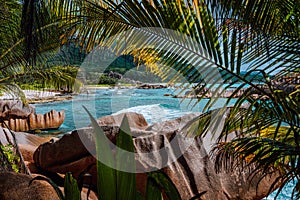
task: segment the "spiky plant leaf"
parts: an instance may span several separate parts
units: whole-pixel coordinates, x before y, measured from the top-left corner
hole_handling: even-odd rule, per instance
[[[118,191],[116,185],[116,171],[114,166],[115,164],[114,155],[113,157],[112,151],[110,147],[108,139],[101,128],[86,107],[83,106],[86,111],[88,114],[92,123],[92,127],[94,128],[95,138],[97,165],[97,187],[99,198],[102,199],[113,200],[117,199],[117,195]]]
[[[70,172],[69,172],[65,174],[64,183],[64,187],[65,199],[68,200],[81,200],[81,194],[79,189],[78,186],[76,179],[75,180]]]
[[[162,193],[160,189],[160,187],[153,178],[149,177],[148,177],[147,181],[146,192],[146,199],[149,200],[163,200]]]
[[[116,173],[117,197],[117,199],[136,199],[137,197],[136,183],[135,164],[135,158],[133,140],[131,134],[131,132],[126,114],[125,114],[120,127],[120,131],[118,132],[117,139],[116,163],[117,170]]]
[[[155,183],[157,185],[160,187],[160,190],[163,190],[168,198],[174,200],[180,200],[181,198],[179,193],[177,189],[173,183],[169,178],[169,177],[164,174],[164,173],[159,171],[155,171],[148,174],[148,177],[152,179]]]

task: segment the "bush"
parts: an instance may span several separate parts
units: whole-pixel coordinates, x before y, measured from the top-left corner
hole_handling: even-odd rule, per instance
[[[115,85],[118,81],[118,79],[112,78],[105,75],[101,75],[99,79],[98,85],[99,84],[104,84]]]
[[[0,146],[3,152],[6,156],[8,160],[12,167],[12,168],[15,172],[19,172],[19,168],[17,163],[21,162],[20,161],[20,158],[17,156],[15,154],[13,150],[13,146],[9,144],[10,145],[4,145],[6,146],[0,145]]]

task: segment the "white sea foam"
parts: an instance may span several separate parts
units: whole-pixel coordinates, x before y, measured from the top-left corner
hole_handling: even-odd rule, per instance
[[[137,106],[121,110],[113,114],[114,115],[127,112],[135,112],[143,115],[148,123],[151,124],[155,123],[156,122],[164,121],[168,119],[173,119],[192,112],[183,111],[176,109],[170,109],[163,106],[159,104],[151,104],[153,105],[149,105]]]

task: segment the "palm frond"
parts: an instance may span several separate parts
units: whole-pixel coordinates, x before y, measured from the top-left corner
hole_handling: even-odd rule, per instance
[[[291,0],[283,0],[265,1],[257,0],[249,1],[245,0],[241,1],[232,0],[226,1],[213,0],[175,1],[150,1],[146,0],[102,1],[87,0],[79,1],[57,1],[57,3],[49,3],[48,7],[41,3],[37,7],[41,10],[32,10],[33,1],[27,1],[26,13],[32,21],[24,26],[26,49],[33,49],[24,57],[35,57],[37,50],[37,43],[43,41],[34,27],[38,20],[35,13],[46,13],[47,23],[62,20],[57,27],[64,27],[64,31],[59,38],[64,42],[72,40],[86,52],[91,52],[97,45],[109,47],[111,52],[117,55],[131,54],[139,64],[146,64],[150,70],[165,79],[172,75],[170,82],[180,83],[183,89],[178,93],[184,93],[192,84],[197,83],[194,91],[199,98],[198,103],[207,96],[211,96],[204,109],[210,109],[217,103],[217,99],[236,83],[242,83],[232,93],[221,111],[227,115],[224,124],[224,128],[219,136],[219,142],[227,142],[234,147],[233,155],[237,158],[241,157],[245,160],[251,156],[250,163],[258,163],[259,167],[266,169],[279,162],[284,171],[284,181],[296,176],[298,163],[299,147],[299,87],[288,93],[284,87],[277,86],[268,74],[276,73],[275,80],[292,72],[299,72],[299,2]],[[211,124],[217,123],[218,117],[214,118],[211,111],[192,121],[191,126],[197,127],[193,133],[205,135]],[[261,76],[261,81],[265,85],[256,85],[257,79],[250,75],[254,72]],[[262,137],[261,132],[275,126],[271,135]],[[238,95],[239,97],[234,105],[229,110],[225,107]],[[280,132],[280,128],[284,123],[288,128],[285,133]],[[241,72],[247,70],[246,75]],[[229,85],[223,87],[224,82]],[[289,167],[286,162],[291,163]]]

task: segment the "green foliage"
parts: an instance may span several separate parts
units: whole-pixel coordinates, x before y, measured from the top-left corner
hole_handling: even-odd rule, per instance
[[[116,72],[121,74],[125,74],[128,71],[134,68],[136,68],[136,64],[133,61],[133,57],[129,55],[122,55],[117,58],[105,69],[104,73],[109,73],[111,71]]]
[[[118,81],[118,79],[109,77],[106,75],[102,74],[99,79],[99,77],[98,76],[96,80],[99,80],[98,84],[102,84],[115,85]]]
[[[77,182],[72,176],[70,172],[66,173],[64,180],[65,178],[64,186],[65,200],[80,200],[81,198],[81,196],[80,191],[78,187]]]
[[[26,1],[10,0],[8,1],[1,1],[1,12],[2,16],[0,20],[1,26],[0,37],[1,41],[0,54],[0,89],[8,93],[21,96],[24,101],[24,96],[18,87],[19,84],[26,84],[21,87],[31,88],[33,84],[38,88],[48,86],[58,88],[65,87],[70,91],[79,84],[75,82],[76,73],[74,76],[74,70],[67,67],[63,68],[56,67],[51,58],[56,55],[57,48],[60,48],[60,36],[63,32],[63,21],[58,22],[66,13],[61,9],[55,9],[55,11],[60,10],[60,13],[53,14],[53,6],[62,6],[56,2],[50,3],[42,3],[36,4],[32,1]],[[34,7],[38,5],[41,6],[40,8]],[[68,65],[64,62],[64,66]]]
[[[146,69],[140,67],[137,69],[133,69],[129,71],[125,74],[124,73],[124,78],[128,78],[132,80],[137,81],[144,83],[159,83],[163,82],[161,78],[153,73],[151,72],[146,71]]]
[[[20,162],[20,158],[15,154],[13,150],[13,146],[11,145],[4,145],[6,146],[0,145],[1,148],[3,152],[6,156],[7,157],[10,164],[11,164],[12,168],[15,172],[19,172],[19,168],[18,163]]]
[[[2,16],[1,15],[0,21],[1,25],[0,30],[1,28],[0,35],[1,46],[0,49],[0,55],[2,55],[7,52],[5,51],[18,41],[20,30],[21,12],[22,6],[19,1],[15,0],[2,0],[0,1],[1,5],[0,12]]]
[[[154,189],[153,186],[158,188],[164,191],[168,199],[177,200],[181,200],[180,195],[176,188],[170,179],[164,173],[157,171],[155,171],[148,174],[148,181],[149,181],[150,178],[150,184],[153,185],[148,187],[148,183],[147,184],[147,190],[149,187],[149,190],[156,190],[158,189]],[[146,195],[150,195],[147,193],[151,191],[149,191],[148,190]],[[156,198],[158,197],[154,197],[154,199]]]
[[[155,199],[160,200],[158,199],[163,199],[161,192],[159,188],[159,184],[158,186],[156,182],[153,178],[149,177],[148,177],[147,181],[146,196],[147,194],[146,198],[147,200],[150,199]]]

